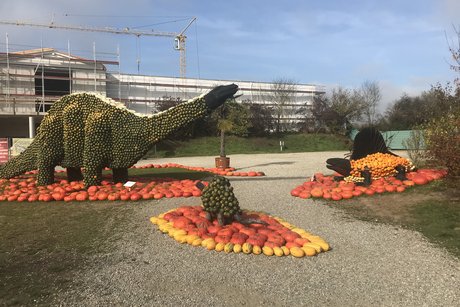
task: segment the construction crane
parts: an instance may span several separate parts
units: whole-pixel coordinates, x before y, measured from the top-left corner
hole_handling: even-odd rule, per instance
[[[114,34],[118,34],[133,35],[138,37],[143,36],[172,37],[174,38],[174,49],[180,52],[179,61],[180,78],[186,78],[186,37],[185,33],[186,31],[196,19],[196,17],[192,17],[188,24],[179,33],[175,32],[145,31],[132,30],[128,28],[119,29],[110,27],[106,27],[100,28],[69,25],[62,25],[52,22],[48,24],[44,23],[34,23],[22,21],[0,21],[0,24],[9,25],[24,26],[39,27],[53,29],[71,30],[78,31],[98,32]]]

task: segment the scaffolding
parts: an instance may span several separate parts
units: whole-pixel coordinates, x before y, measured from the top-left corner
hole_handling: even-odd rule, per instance
[[[61,52],[57,50],[41,46],[26,46],[30,49],[23,50],[25,46],[10,44],[7,35],[5,43],[0,54],[0,114],[23,115],[44,115],[58,98],[64,95],[81,91],[88,91],[97,92],[105,95],[108,81],[107,72],[120,74],[119,65],[119,55],[118,50],[112,53],[104,52],[98,52],[94,42],[91,59],[72,55],[70,41],[67,42],[67,52]]]
[[[167,99],[187,99],[197,96],[212,87],[200,85],[200,80],[196,79],[151,76],[134,74],[123,74],[120,69],[120,47],[112,52],[98,50],[96,42],[92,43],[92,50],[72,50],[70,40],[66,44],[66,51],[61,51],[41,45],[30,45],[10,44],[6,35],[5,43],[0,43],[0,116],[5,115],[43,116],[50,108],[55,101],[64,95],[77,92],[95,92],[111,98],[141,113],[151,114],[156,111],[156,102]]]

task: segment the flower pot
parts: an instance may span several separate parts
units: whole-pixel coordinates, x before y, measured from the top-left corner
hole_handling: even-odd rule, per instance
[[[216,157],[215,160],[215,164],[217,168],[224,169],[228,168],[230,164],[230,158],[228,157]]]

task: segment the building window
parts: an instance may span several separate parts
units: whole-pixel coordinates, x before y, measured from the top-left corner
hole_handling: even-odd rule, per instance
[[[65,95],[70,94],[70,79],[68,70],[63,70],[48,68],[44,67],[44,71],[42,67],[36,70],[35,77],[35,95],[56,96],[61,96]]]

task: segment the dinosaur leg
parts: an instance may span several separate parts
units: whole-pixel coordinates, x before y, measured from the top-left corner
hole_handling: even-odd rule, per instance
[[[217,216],[218,223],[220,226],[224,226],[225,224],[225,218],[224,216],[220,211]]]
[[[39,161],[38,168],[37,181],[37,185],[42,186],[52,184],[54,183],[54,170],[55,166],[52,165],[47,163],[40,163]]]
[[[209,212],[207,212],[206,215],[206,219],[211,222],[215,219],[215,217],[213,213]]]
[[[85,187],[96,185],[100,185],[102,178],[102,169],[106,166],[109,159],[107,155],[111,150],[111,145],[106,136],[110,134],[110,127],[108,124],[108,120],[104,117],[102,113],[96,112],[88,116],[87,119],[85,129],[85,136],[83,152],[84,179]]]
[[[77,173],[75,173],[76,179],[72,180],[69,178],[74,176],[69,173],[69,168],[81,167],[83,164],[83,156],[85,133],[85,129],[81,129],[85,126],[85,118],[81,104],[76,101],[69,101],[67,106],[64,108],[62,117],[63,123],[63,141],[64,157],[62,163],[63,166],[67,167],[67,174],[70,181],[78,180],[82,180],[82,174],[79,178]]]
[[[102,167],[90,166],[85,166],[85,171],[83,177],[86,189],[90,186],[96,186],[101,184],[102,178]]]
[[[37,154],[37,167],[38,171],[37,180],[37,185],[43,186],[44,185],[48,185],[54,183],[54,169],[62,160],[64,154],[62,142],[62,123],[58,117],[48,114],[43,120],[40,127],[39,150]]]
[[[126,168],[117,168],[112,170],[113,174],[113,182],[116,183],[125,183],[127,180],[128,182],[128,169]]]
[[[406,170],[404,166],[400,165],[399,165],[395,168],[397,172],[397,173],[395,177],[399,180],[404,181],[402,180],[407,180],[406,174]]]
[[[67,177],[69,182],[74,181],[78,181],[83,180],[83,175],[81,169],[78,167],[68,167],[67,170]]]

